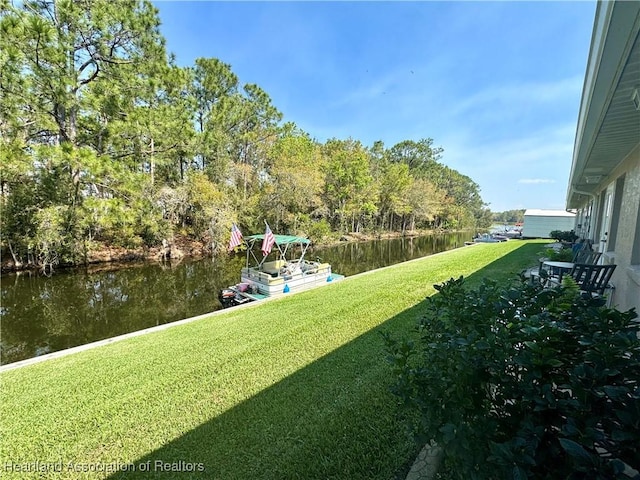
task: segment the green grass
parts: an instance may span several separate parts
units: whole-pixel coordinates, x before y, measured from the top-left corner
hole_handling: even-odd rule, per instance
[[[3,373],[0,409],[0,466],[3,478],[129,478],[312,479],[316,478],[393,479],[415,456],[417,445],[407,436],[388,387],[391,382],[380,331],[389,331],[398,336],[410,330],[424,307],[421,302],[434,292],[433,285],[464,274],[476,283],[483,275],[505,281],[536,262],[541,243],[512,241],[498,244],[481,244],[401,264],[290,297],[225,312],[195,322]],[[134,472],[78,472],[74,469],[112,468],[118,464],[133,464]],[[10,465],[45,468],[44,463],[53,463],[48,472],[11,472]],[[173,469],[204,468],[204,472],[162,472],[158,463],[174,463]]]

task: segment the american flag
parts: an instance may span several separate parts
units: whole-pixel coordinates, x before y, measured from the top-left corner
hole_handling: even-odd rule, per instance
[[[272,248],[275,243],[275,238],[268,224],[265,222],[266,226],[266,230],[262,244],[261,249],[265,257],[271,252]]]
[[[229,251],[231,251],[242,243],[242,234],[238,227],[237,227],[235,223],[232,226],[230,243],[229,244]]]

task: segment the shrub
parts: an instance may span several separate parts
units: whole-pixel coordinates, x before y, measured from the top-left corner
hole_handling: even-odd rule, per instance
[[[557,261],[564,261],[569,262],[573,260],[574,254],[573,250],[570,248],[565,248],[557,249],[549,248],[544,250],[541,254],[544,257],[550,260]]]
[[[33,216],[33,222],[35,226],[35,234],[30,245],[35,256],[35,264],[47,271],[60,264],[69,264],[77,260],[81,254],[80,244],[77,240],[79,234],[75,220],[75,213],[71,207],[60,205],[54,205],[38,210]]]
[[[550,232],[550,238],[554,239],[560,242],[572,243],[576,241],[578,237],[573,230],[569,231],[563,231],[555,230]]]
[[[639,325],[635,311],[622,312],[602,307],[603,300],[581,297],[571,278],[555,290],[545,290],[522,279],[518,285],[504,287],[488,280],[474,290],[466,289],[463,277],[435,287],[440,293],[427,299],[426,314],[418,321],[416,341],[386,338],[388,353],[396,375],[392,390],[413,415],[415,432],[423,442],[434,441],[442,448],[448,478],[500,479],[511,478],[621,478],[626,464],[640,469],[640,354]]]
[[[326,238],[331,234],[331,228],[329,222],[325,219],[320,219],[307,225],[307,235],[312,241],[317,242],[321,241]]]

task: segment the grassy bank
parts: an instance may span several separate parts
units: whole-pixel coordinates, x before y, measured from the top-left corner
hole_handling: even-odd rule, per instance
[[[0,467],[4,478],[210,478],[233,479],[256,478],[376,478],[391,479],[416,454],[416,446],[406,436],[388,388],[390,380],[380,331],[403,332],[413,327],[425,297],[434,293],[433,285],[462,274],[477,282],[483,275],[505,280],[536,261],[541,243],[512,241],[498,244],[482,244],[401,264],[318,289],[243,309],[228,311],[196,322],[8,372],[2,374]]]

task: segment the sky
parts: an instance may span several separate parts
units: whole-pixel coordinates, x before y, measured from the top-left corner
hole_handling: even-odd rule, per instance
[[[178,66],[193,66],[197,57],[217,58],[230,65],[242,84],[258,84],[270,97],[273,104],[284,116],[283,121],[292,122],[321,143],[331,138],[358,140],[367,147],[380,139],[388,149],[404,140],[433,139],[433,146],[444,148],[440,162],[468,176],[479,185],[481,196],[493,212],[525,208],[564,209],[578,116],[595,12],[594,1],[470,1],[392,1],[386,2],[264,1],[254,2],[178,1],[154,1],[158,9],[168,52],[174,53]]]

